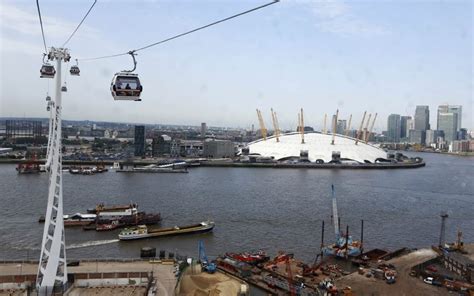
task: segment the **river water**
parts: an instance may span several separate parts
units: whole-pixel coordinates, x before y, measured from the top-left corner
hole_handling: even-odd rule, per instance
[[[197,256],[198,241],[203,239],[208,255],[213,256],[231,251],[246,251],[262,249],[274,254],[279,250],[293,252],[299,258],[310,261],[319,250],[322,220],[326,221],[325,242],[334,241],[334,231],[331,222],[331,184],[335,185],[339,213],[343,229],[349,223],[351,235],[360,238],[360,220],[365,219],[364,241],[366,248],[426,247],[438,242],[441,221],[439,215],[442,210],[450,215],[447,221],[446,234],[447,240],[454,241],[458,229],[462,230],[465,242],[474,242],[474,158],[420,153],[427,163],[425,168],[388,170],[340,170],[241,168],[192,168],[189,174],[130,174],[110,172],[93,176],[70,175],[64,172],[64,201],[65,213],[84,212],[98,203],[117,204],[138,203],[141,210],[162,212],[162,226],[186,225],[210,219],[217,223],[213,233],[123,242],[116,241],[119,230],[108,232],[85,231],[68,228],[66,232],[67,256],[71,258],[138,257],[141,246],[150,246],[184,255]],[[40,215],[44,215],[46,208],[48,174],[32,175],[17,175],[14,165],[0,165],[0,259],[38,259],[44,225],[37,222]]]

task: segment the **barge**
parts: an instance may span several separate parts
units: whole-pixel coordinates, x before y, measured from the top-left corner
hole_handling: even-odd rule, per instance
[[[213,230],[214,226],[214,221],[205,221],[198,224],[191,225],[187,226],[176,226],[169,228],[159,228],[157,229],[149,228],[145,225],[140,225],[134,228],[127,228],[122,231],[118,236],[120,240],[133,240],[152,237],[157,237],[175,235],[183,234],[202,233],[209,232]]]

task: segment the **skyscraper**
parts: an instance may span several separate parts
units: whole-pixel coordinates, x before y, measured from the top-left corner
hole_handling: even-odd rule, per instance
[[[425,131],[429,129],[430,129],[429,118],[429,106],[421,105],[423,106],[416,106],[415,117],[415,124],[414,129],[416,130]]]
[[[137,156],[144,156],[145,154],[145,126],[135,126],[134,141],[134,155]]]
[[[438,108],[437,125],[437,129],[440,130],[440,121],[439,114],[442,113],[453,113],[457,115],[457,124],[456,130],[459,131],[462,127],[462,106],[460,105],[440,105]]]
[[[205,138],[206,137],[207,129],[207,125],[204,121],[202,124],[201,122],[201,138]]]
[[[388,140],[395,143],[400,142],[401,126],[400,122],[401,122],[399,114],[390,114],[388,118],[387,128],[387,132]]]
[[[401,128],[400,137],[401,139],[406,138],[408,138],[409,134],[408,130],[413,128],[411,127],[409,127],[408,124],[409,122],[407,121],[412,119],[412,117],[410,116],[401,116],[400,126]]]
[[[345,133],[345,129],[346,131],[347,125],[346,120],[338,120],[337,123],[336,133],[338,134],[342,134],[343,136]]]
[[[445,141],[451,142],[457,139],[457,125],[458,121],[456,113],[444,113],[440,112],[439,114],[438,112],[438,130],[444,131],[444,135]]]

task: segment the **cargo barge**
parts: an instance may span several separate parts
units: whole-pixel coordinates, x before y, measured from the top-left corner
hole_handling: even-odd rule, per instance
[[[169,228],[159,228],[157,229],[149,228],[145,225],[141,225],[137,227],[133,228],[127,228],[122,231],[118,236],[120,240],[133,240],[152,237],[157,237],[175,235],[184,234],[199,233],[203,233],[212,231],[214,227],[214,221],[205,221],[198,224],[191,225],[187,226],[176,226]]]

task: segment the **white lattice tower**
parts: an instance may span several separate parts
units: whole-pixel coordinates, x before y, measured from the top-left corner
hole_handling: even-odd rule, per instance
[[[63,213],[62,169],[62,163],[61,140],[62,136],[61,127],[61,64],[64,57],[68,54],[66,49],[58,49],[52,48],[51,51],[56,61],[56,92],[54,105],[54,109],[50,139],[50,145],[48,157],[49,165],[49,189],[41,252],[37,277],[37,289],[39,295],[50,295],[55,287],[63,288],[67,282],[67,276],[66,255]]]

